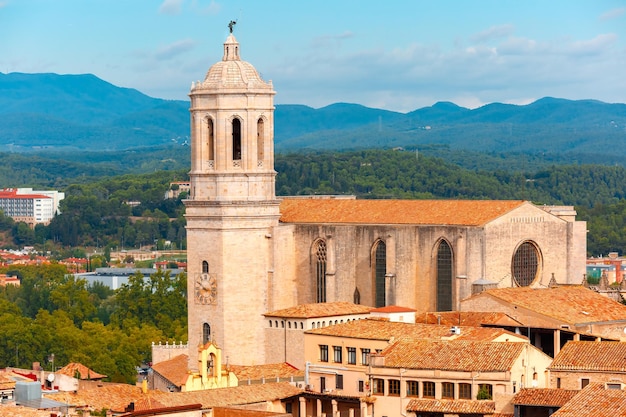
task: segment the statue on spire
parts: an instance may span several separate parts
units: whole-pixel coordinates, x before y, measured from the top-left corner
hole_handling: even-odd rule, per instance
[[[233,28],[236,24],[237,23],[236,20],[231,20],[228,25],[231,35],[233,32]]]

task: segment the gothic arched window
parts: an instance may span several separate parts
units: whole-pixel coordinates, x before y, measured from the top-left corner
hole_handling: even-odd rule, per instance
[[[232,123],[232,144],[233,160],[242,160],[242,147],[241,126],[241,122],[239,119],[235,118]]]
[[[536,279],[539,267],[539,253],[537,247],[532,243],[527,241],[521,244],[514,253],[512,265],[512,274],[517,284],[522,287],[529,286]]]
[[[356,304],[360,304],[360,300],[361,300],[360,296],[360,292],[359,291],[356,287],[353,296],[353,303]]]
[[[213,120],[209,118],[207,120],[208,129],[207,136],[207,147],[208,153],[207,158],[210,162],[214,160],[214,127]]]
[[[443,239],[439,244],[437,251],[437,311],[452,311],[452,290],[453,274],[452,251],[450,245]]]
[[[316,302],[321,303],[326,301],[326,277],[327,255],[327,251],[326,242],[323,240],[318,240],[315,251],[316,283]]]
[[[203,261],[202,264],[202,273],[209,273],[209,265],[207,261]]]
[[[259,118],[257,125],[257,159],[260,165],[264,159],[264,145],[265,141],[264,138],[265,134],[264,129],[264,122],[262,118]]]
[[[203,342],[201,343],[205,344],[209,341],[211,340],[211,331],[210,326],[208,323],[204,323],[203,326],[203,339],[202,337]]]
[[[386,305],[386,288],[385,284],[386,270],[386,245],[384,241],[380,241],[376,244],[374,260],[374,273],[375,303],[375,307],[382,307]]]

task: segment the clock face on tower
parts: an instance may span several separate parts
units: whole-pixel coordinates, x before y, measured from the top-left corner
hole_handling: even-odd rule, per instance
[[[216,302],[217,290],[217,283],[215,277],[211,274],[202,273],[195,283],[195,298],[197,303],[202,304],[213,304]]]

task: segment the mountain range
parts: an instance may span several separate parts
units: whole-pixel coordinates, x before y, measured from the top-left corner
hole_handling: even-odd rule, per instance
[[[472,110],[449,102],[442,102],[406,113],[370,108],[358,104],[338,103],[317,109],[302,105],[275,105],[275,143],[277,152],[309,150],[350,150],[370,148],[394,148],[417,149],[421,146],[437,144],[452,148],[486,152],[572,153],[619,156],[626,156],[626,104],[611,104],[593,100],[570,100],[546,97],[527,105],[493,103]],[[90,74],[75,75],[8,73],[0,73],[0,147],[8,151],[18,152],[44,148],[93,151],[104,150],[120,150],[162,145],[172,146],[187,145],[189,140],[189,102],[152,98],[136,90],[118,87]]]

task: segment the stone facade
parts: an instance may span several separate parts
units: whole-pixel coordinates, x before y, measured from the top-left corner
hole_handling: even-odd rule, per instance
[[[547,286],[553,276],[558,283],[580,283],[585,272],[586,224],[576,220],[572,207],[542,208],[527,202],[384,201],[378,203],[376,211],[362,200],[339,198],[316,198],[327,214],[310,220],[317,209],[310,209],[312,199],[278,199],[275,195],[273,85],[261,79],[252,65],[240,59],[239,44],[231,33],[224,45],[224,59],[210,68],[204,80],[193,83],[191,90],[191,148],[190,195],[186,205],[188,248],[189,343],[192,348],[211,340],[222,348],[227,362],[243,365],[259,364],[285,357],[275,348],[298,342],[299,335],[267,329],[264,313],[306,303],[344,301],[375,307],[400,304],[418,312],[459,310],[461,300],[470,296],[473,282],[487,280],[500,287],[520,285]],[[521,258],[530,257],[535,267],[521,284],[515,278],[514,263],[523,248]]]

